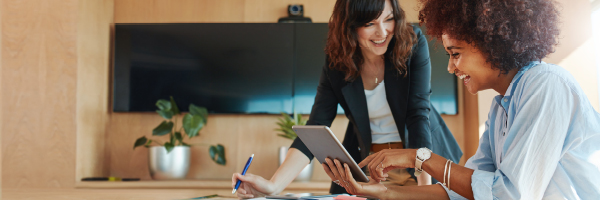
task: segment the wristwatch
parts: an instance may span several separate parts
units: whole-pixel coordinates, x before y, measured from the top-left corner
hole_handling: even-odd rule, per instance
[[[424,162],[432,157],[431,156],[432,151],[429,149],[425,147],[418,149],[416,154],[415,169],[415,176],[419,176],[422,172],[423,171],[422,166],[423,162]]]

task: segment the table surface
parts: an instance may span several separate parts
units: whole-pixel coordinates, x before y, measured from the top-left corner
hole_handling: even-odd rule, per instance
[[[221,197],[216,198],[212,198],[209,200],[233,200],[238,198],[236,196],[231,194],[232,189],[130,189],[74,189],[2,189],[2,199],[9,200],[83,200],[105,200],[109,199],[114,200],[154,200],[167,200],[186,199],[203,196],[217,194]],[[310,192],[319,193],[323,193],[323,190],[287,190],[281,193],[283,194],[290,193],[306,193]]]

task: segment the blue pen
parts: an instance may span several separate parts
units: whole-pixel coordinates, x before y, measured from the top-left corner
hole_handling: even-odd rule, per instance
[[[248,160],[246,164],[242,173],[242,175],[245,175],[247,170],[249,167],[253,159],[254,155],[253,153],[250,158]],[[241,180],[238,179],[238,180],[235,187],[232,192],[232,194],[236,194],[235,193],[239,187],[241,183]]]

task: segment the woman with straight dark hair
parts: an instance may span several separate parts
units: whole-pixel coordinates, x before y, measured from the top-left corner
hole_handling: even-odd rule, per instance
[[[462,154],[455,140],[439,115],[430,105],[431,83],[431,67],[427,42],[420,29],[406,23],[404,11],[400,7],[397,0],[337,0],[329,24],[329,30],[326,48],[327,62],[323,68],[314,104],[307,125],[323,125],[330,126],[336,115],[339,103],[350,121],[342,144],[355,161],[360,162],[370,154],[385,149],[395,149],[427,147],[437,153],[453,158],[457,163]],[[285,160],[270,180],[251,174],[241,175],[237,173],[232,176],[232,187],[239,180],[243,181],[237,195],[241,198],[252,198],[281,192],[300,172],[312,160],[314,156],[300,139],[296,139],[292,144]],[[389,184],[400,185],[422,185],[431,184],[431,177],[425,173],[415,177],[412,170],[400,169],[390,173]],[[330,193],[347,193],[341,185],[349,183],[334,179]],[[328,170],[328,165],[323,163],[324,170]],[[328,164],[334,164],[331,160],[327,159]]]

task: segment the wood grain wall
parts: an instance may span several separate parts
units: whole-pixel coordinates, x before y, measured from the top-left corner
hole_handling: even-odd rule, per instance
[[[3,119],[3,112],[2,108],[3,102],[2,98],[0,98],[0,200],[2,197],[2,157],[2,133]],[[0,94],[2,91],[2,55],[2,49],[0,46]],[[2,20],[2,14],[3,12],[1,8],[1,4],[2,6],[4,1],[0,0],[0,44],[2,44],[2,28],[1,24]]]
[[[1,85],[2,105],[2,174],[3,188],[26,187],[34,188],[41,187],[70,187],[74,185],[75,172],[76,118],[77,56],[77,24],[78,0],[30,0],[12,1],[6,0],[1,3],[2,49],[1,55],[2,71]]]
[[[78,59],[77,68],[76,120],[77,126],[77,136],[76,147],[77,151],[76,180],[78,180],[82,177],[101,176],[107,175],[109,171],[105,146],[106,128],[108,124],[109,105],[110,67],[110,51],[111,43],[110,36],[113,19],[114,0],[83,0],[79,2],[79,8],[77,38],[77,55]]]

